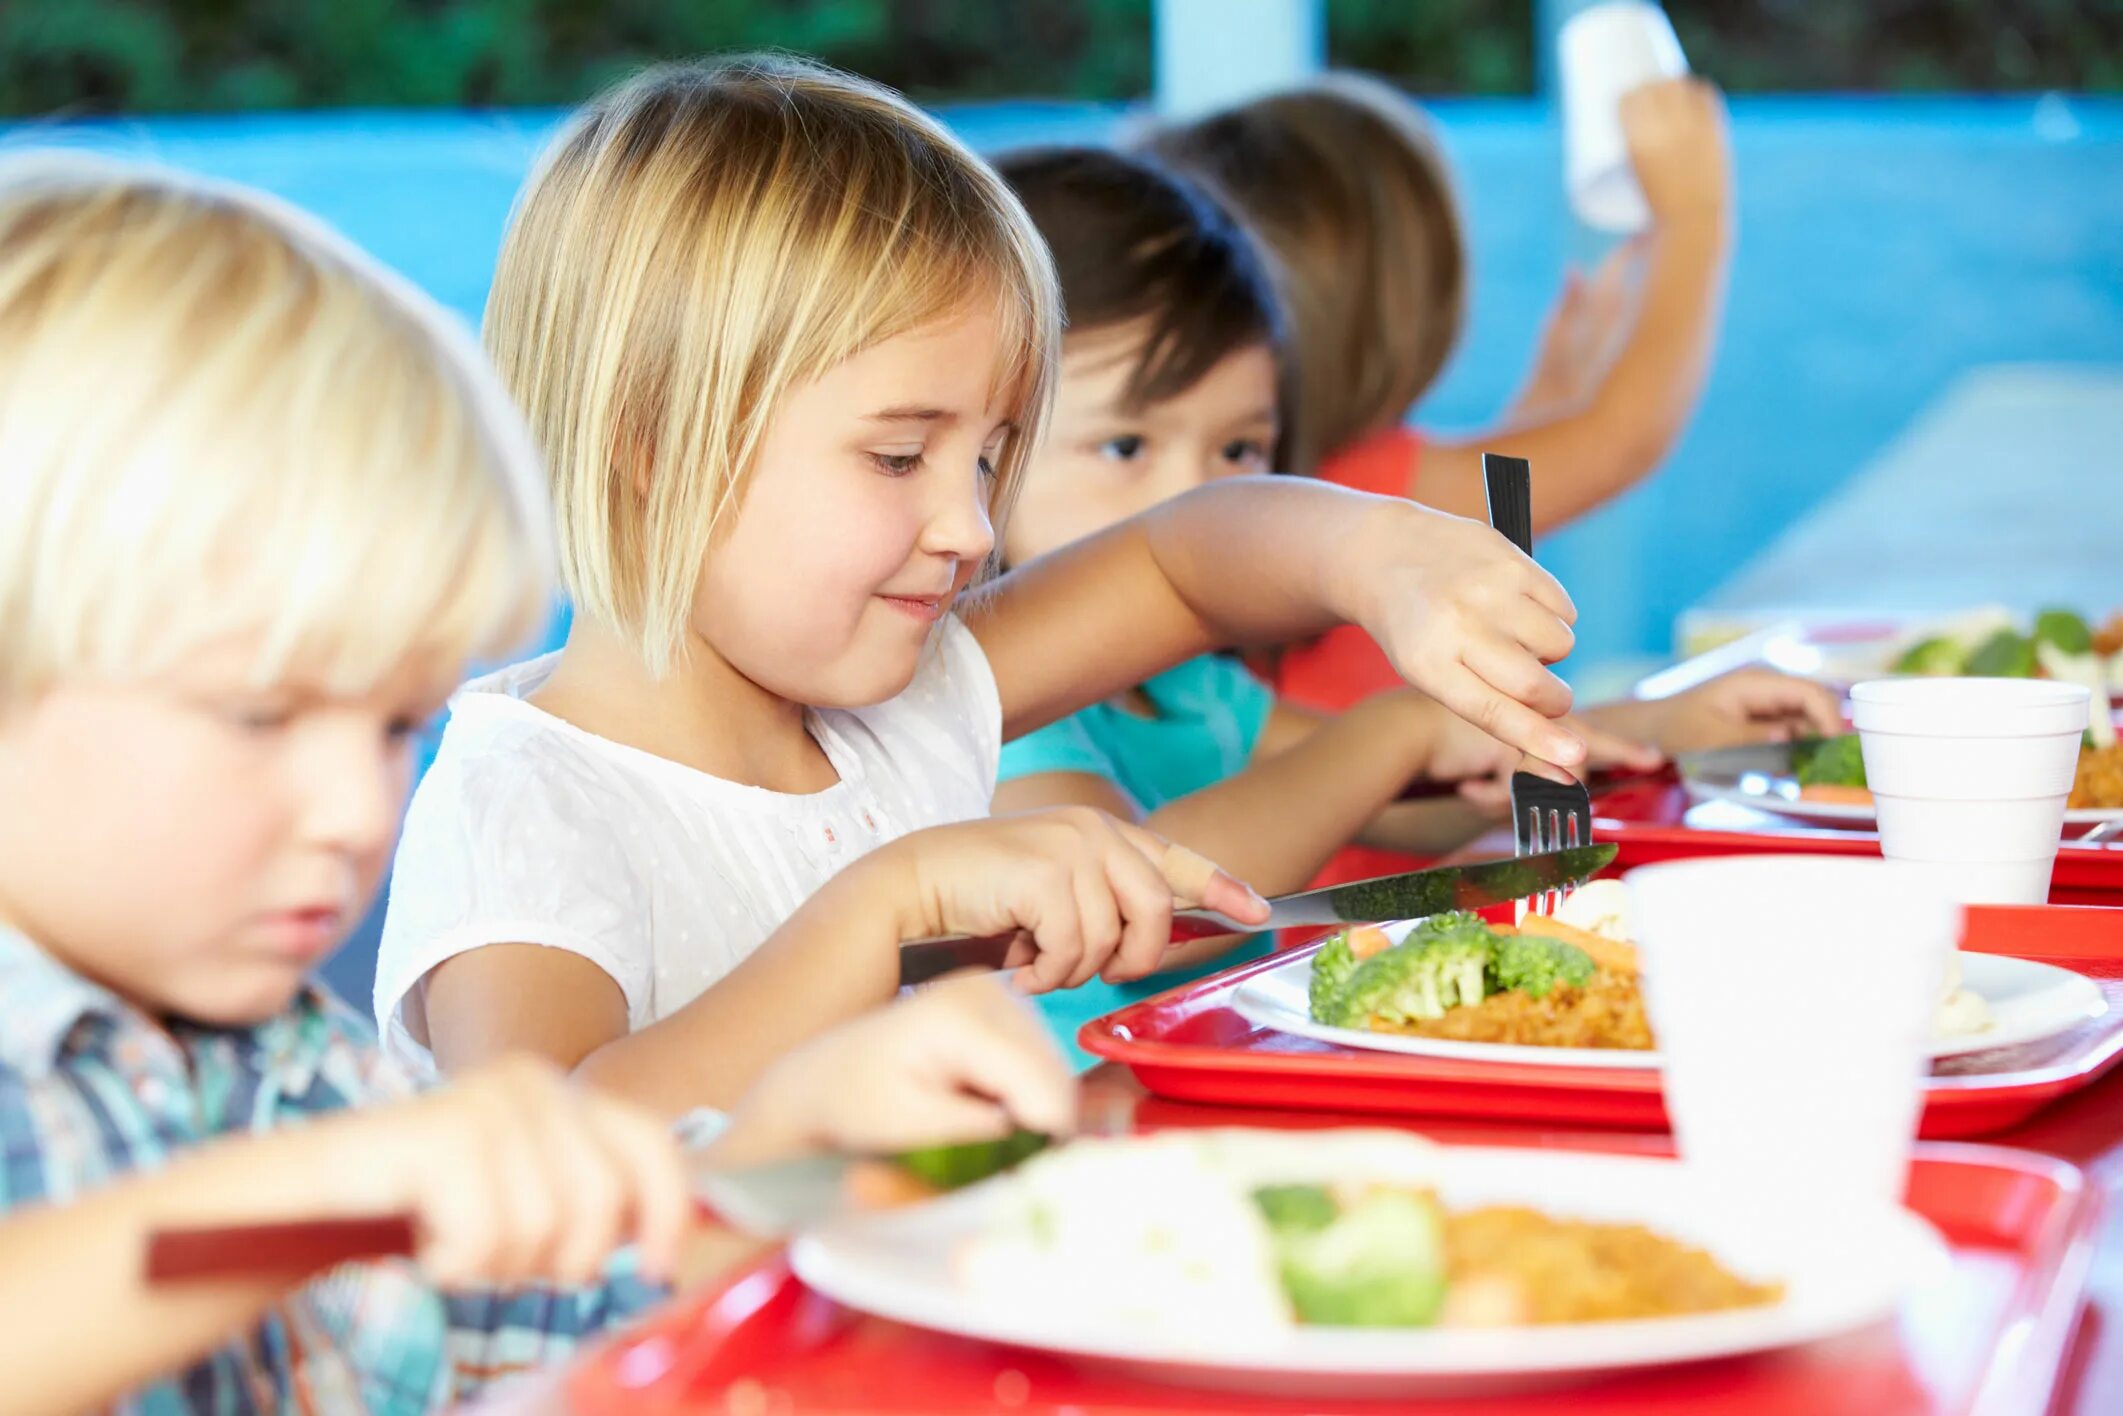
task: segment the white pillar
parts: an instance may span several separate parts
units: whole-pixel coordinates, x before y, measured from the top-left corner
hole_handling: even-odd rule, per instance
[[[1156,0],[1154,16],[1155,107],[1162,118],[1182,120],[1306,80],[1323,68],[1325,49],[1324,0]]]

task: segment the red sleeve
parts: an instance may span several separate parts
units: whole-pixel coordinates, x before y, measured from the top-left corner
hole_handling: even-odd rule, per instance
[[[1371,637],[1353,626],[1343,626],[1310,643],[1288,647],[1279,658],[1273,684],[1278,696],[1314,710],[1338,712],[1378,692],[1402,686],[1402,681]],[[1424,445],[1420,433],[1408,428],[1395,428],[1361,441],[1325,459],[1317,474],[1322,480],[1361,491],[1394,496],[1408,496]]]

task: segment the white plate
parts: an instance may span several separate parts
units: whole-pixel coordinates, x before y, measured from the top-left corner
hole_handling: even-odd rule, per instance
[[[1875,828],[1877,815],[1871,804],[1816,801],[1800,797],[1798,783],[1788,778],[1748,775],[1734,785],[1716,785],[1684,776],[1683,785],[1693,803],[1719,802],[1736,804],[1806,823],[1829,826]],[[2068,808],[2063,818],[2066,827],[2089,827],[2123,820],[2123,809]]]
[[[1548,1047],[1460,1041],[1332,1027],[1311,1020],[1309,1001],[1311,953],[1248,978],[1234,993],[1231,1006],[1251,1023],[1289,1034],[1354,1048],[1469,1061],[1617,1069],[1654,1069],[1660,1064],[1657,1051]],[[2098,986],[2082,975],[2052,965],[2004,956],[1963,952],[1960,957],[1964,986],[1982,997],[1991,1009],[1992,1025],[1977,1033],[1935,1038],[1930,1055],[1937,1059],[2019,1044],[2055,1035],[2107,1011]]]
[[[1676,1318],[1493,1329],[1341,1329],[1297,1326],[1269,1332],[1124,1323],[1081,1309],[1060,1310],[1031,1292],[1017,1305],[970,1292],[954,1279],[954,1259],[1002,1203],[1004,1178],[910,1210],[845,1217],[797,1239],[790,1250],[793,1269],[807,1285],[842,1304],[930,1330],[1067,1355],[1161,1381],[1313,1398],[1420,1394],[1444,1384],[1505,1384],[1782,1349],[1850,1331],[1890,1316],[1904,1295],[1935,1279],[1949,1262],[1944,1243],[1922,1218],[1891,1206],[1851,1227],[1857,1238],[1813,1247],[1774,1241],[1755,1217],[1725,1209],[1674,1161],[1529,1149],[1439,1148],[1437,1184],[1447,1204],[1524,1203],[1559,1217],[1635,1223],[1707,1248],[1736,1273],[1786,1283],[1786,1297],[1767,1307]]]
[[[1682,784],[1693,802],[1732,804],[1815,825],[1870,828],[1877,824],[1873,805],[1805,800],[1792,773],[1792,747],[1782,744],[1759,744],[1684,755],[1677,761]],[[2065,826],[2082,828],[2123,820],[2123,809],[2068,809],[2064,816]]]

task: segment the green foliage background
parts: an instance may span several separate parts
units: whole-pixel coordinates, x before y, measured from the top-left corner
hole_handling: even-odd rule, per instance
[[[1150,87],[1150,0],[0,0],[0,114],[141,113],[347,106],[476,106],[569,103],[655,57],[776,46],[814,54],[932,100],[1019,96],[1130,100]],[[1955,90],[2044,89],[2123,92],[2123,0],[1676,0],[1668,7],[1695,65],[1736,90]],[[1330,60],[1393,75],[1421,93],[1523,94],[1533,89],[1533,3],[1523,0],[1327,0]]]

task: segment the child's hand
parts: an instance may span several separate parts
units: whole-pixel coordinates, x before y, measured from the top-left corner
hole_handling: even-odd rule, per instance
[[[519,1057],[492,1064],[415,1100],[328,1122],[339,1159],[326,1173],[348,1177],[362,1193],[347,1197],[357,1209],[412,1209],[422,1237],[419,1261],[443,1285],[508,1284],[544,1279],[571,1286],[595,1279],[614,1250],[638,1242],[643,1275],[655,1279],[671,1273],[693,1213],[678,1146],[668,1130],[647,1113],[574,1083],[548,1063]]]
[[[1566,271],[1563,288],[1550,312],[1526,384],[1512,405],[1508,421],[1514,425],[1573,413],[1590,398],[1616,352],[1634,303],[1633,276],[1641,257],[1643,242],[1638,238],[1615,247],[1589,277],[1574,269]]]
[[[1715,87],[1697,77],[1682,77],[1649,84],[1622,97],[1620,115],[1633,166],[1656,225],[1661,226],[1683,217],[1722,214],[1730,208],[1732,175],[1724,101]]]
[[[1584,745],[1570,729],[1553,721],[1569,712],[1571,690],[1544,666],[1566,657],[1573,644],[1574,605],[1559,583],[1496,532],[1479,524],[1403,501],[1381,503],[1363,522],[1364,539],[1348,548],[1344,561],[1359,582],[1352,599],[1360,612],[1352,617],[1379,643],[1404,679],[1491,736],[1549,763],[1570,767],[1584,760]]]
[[[1671,698],[1626,706],[1632,727],[1673,754],[1807,736],[1834,736],[1845,731],[1839,694],[1819,684],[1759,666],[1739,669]]]
[[[1659,749],[1635,738],[1609,731],[1582,717],[1574,716],[1564,721],[1584,740],[1587,750],[1584,771],[1607,769],[1632,772],[1652,772],[1664,765],[1665,756]],[[1483,775],[1469,774],[1459,782],[1460,798],[1499,817],[1509,813],[1509,778],[1519,765],[1515,753]],[[1452,780],[1439,772],[1441,779]]]
[[[730,1128],[714,1147],[717,1159],[747,1164],[821,1150],[861,1155],[998,1137],[1018,1126],[1052,1135],[1068,1134],[1076,1126],[1076,1079],[1032,1011],[997,976],[955,977],[848,1023],[781,1059],[760,1078],[731,1118]]]
[[[902,902],[901,939],[947,934],[986,935],[1018,930],[1025,938],[1007,963],[1023,968],[1018,980],[1028,993],[1081,985],[1098,976],[1117,983],[1154,973],[1168,945],[1173,909],[1203,906],[1248,924],[1266,920],[1268,908],[1258,895],[1202,857],[1155,834],[1087,807],[1067,807],[919,831],[873,853],[882,869],[888,862],[908,873],[893,896]]]

